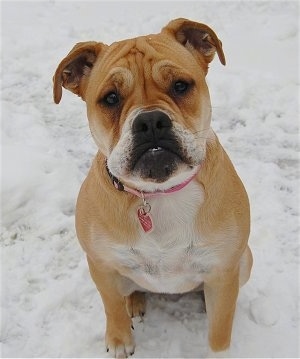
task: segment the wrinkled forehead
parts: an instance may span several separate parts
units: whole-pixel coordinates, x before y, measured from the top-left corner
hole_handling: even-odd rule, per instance
[[[165,36],[155,34],[153,35],[143,36],[131,39],[129,39],[113,43],[108,48],[102,59],[102,66],[110,66],[114,64],[122,63],[122,60],[129,65],[128,61],[132,60],[134,58],[147,62],[157,61],[161,60],[165,58],[170,58],[174,52],[174,47],[181,48],[176,41],[170,41],[170,38],[166,38]]]
[[[109,46],[105,54],[95,65],[94,70],[95,76],[100,76],[99,81],[99,88],[104,84],[113,83],[121,87],[125,86],[132,87],[136,81],[140,81],[142,76],[143,81],[151,80],[159,84],[172,81],[173,77],[178,78],[184,78],[192,76],[193,73],[201,71],[194,57],[181,45],[162,36],[150,35],[117,42]]]
[[[160,85],[163,81],[170,82],[175,78],[179,78],[184,79],[189,75],[189,71],[186,69],[181,67],[173,61],[162,59],[164,60],[159,60],[154,63],[152,62],[148,72],[146,66],[141,67],[139,63],[131,61],[130,64],[121,64],[126,61],[121,61],[110,68],[110,70],[106,73],[102,83],[107,83],[111,82],[122,87],[123,84],[126,83],[127,87],[134,85],[135,81],[140,81],[141,79],[140,73],[142,73],[144,81],[147,81],[148,78]]]

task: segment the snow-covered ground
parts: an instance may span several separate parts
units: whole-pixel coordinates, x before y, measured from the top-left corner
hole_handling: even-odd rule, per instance
[[[2,1],[2,196],[2,259],[2,326],[1,331],[2,357],[107,357],[104,344],[105,317],[101,300],[90,278],[85,257],[77,241],[74,228],[74,207],[78,191],[96,150],[88,129],[84,101],[65,91],[60,106],[54,105],[52,98],[52,76],[59,62],[77,41],[96,40],[108,43],[121,39],[159,31],[171,18],[184,17],[209,24],[220,35],[227,60],[227,66],[223,67],[216,58],[211,66],[208,78],[213,107],[213,126],[235,165],[249,193],[252,211],[252,229],[250,244],[255,259],[251,279],[240,292],[232,337],[232,356],[237,358],[252,357],[274,358],[299,357],[299,105],[298,101],[299,69],[299,3],[295,1],[209,1],[89,2],[53,1],[27,2]],[[135,321],[136,357],[201,357],[206,353],[207,321],[197,294],[180,296],[149,296],[147,313],[143,322]]]

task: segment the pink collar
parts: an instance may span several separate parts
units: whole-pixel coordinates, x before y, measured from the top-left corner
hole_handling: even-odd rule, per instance
[[[150,198],[152,197],[170,194],[179,191],[185,187],[194,179],[197,174],[199,170],[200,166],[198,168],[197,172],[189,178],[183,182],[166,190],[161,191],[149,192],[145,192],[125,186],[124,184],[109,171],[107,164],[106,165],[106,169],[109,176],[115,188],[120,191],[125,191],[134,195],[142,199],[142,203],[137,209],[137,217],[142,229],[146,233],[151,233],[154,227],[154,223],[151,214],[151,206],[146,200],[146,198]]]
[[[124,184],[109,171],[107,164],[106,165],[106,169],[111,180],[115,188],[119,190],[120,191],[125,191],[143,199],[148,198],[164,195],[171,194],[180,190],[187,186],[196,176],[198,172],[198,171],[189,178],[183,182],[170,188],[166,190],[157,191],[153,192],[145,192],[125,186]]]

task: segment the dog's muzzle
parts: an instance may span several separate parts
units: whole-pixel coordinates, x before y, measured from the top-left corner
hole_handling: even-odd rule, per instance
[[[142,112],[134,119],[132,126],[133,142],[131,160],[131,169],[134,174],[139,176],[144,179],[149,179],[158,182],[164,182],[175,172],[179,164],[184,162],[184,157],[179,143],[175,135],[171,119],[165,112],[158,110]]]

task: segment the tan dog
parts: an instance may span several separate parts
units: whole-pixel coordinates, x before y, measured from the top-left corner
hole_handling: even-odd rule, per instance
[[[212,353],[225,351],[230,345],[232,325],[239,288],[249,279],[252,263],[252,255],[247,244],[249,233],[249,205],[246,192],[228,157],[211,128],[211,103],[205,79],[209,64],[216,51],[223,66],[225,61],[221,43],[212,29],[205,25],[184,19],[176,19],[163,28],[161,33],[113,43],[109,46],[96,42],[78,43],[59,65],[54,77],[54,101],[59,104],[62,94],[62,86],[80,96],[86,103],[90,129],[99,150],[78,197],[76,216],[76,228],[79,240],[86,253],[91,274],[102,297],[107,318],[106,345],[118,358],[133,353],[135,346],[131,330],[133,317],[145,312],[144,292],[181,293],[199,289],[203,283],[209,324],[209,344]]]

